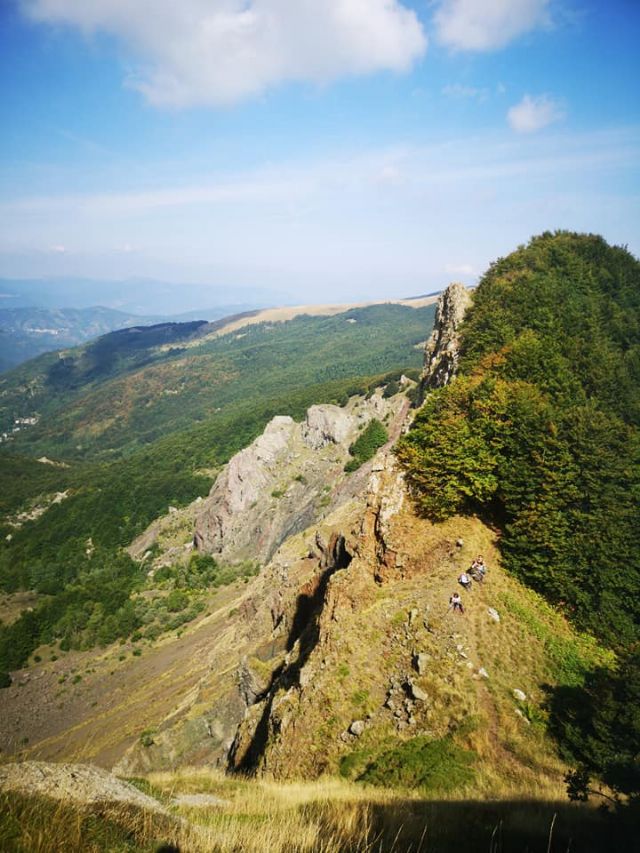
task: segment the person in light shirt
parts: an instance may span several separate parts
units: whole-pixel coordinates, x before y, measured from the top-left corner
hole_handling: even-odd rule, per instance
[[[460,595],[455,591],[451,596],[449,602],[449,609],[455,613],[457,610],[460,614],[464,614],[464,609]]]

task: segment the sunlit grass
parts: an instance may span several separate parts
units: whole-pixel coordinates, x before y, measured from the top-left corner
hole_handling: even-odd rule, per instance
[[[624,848],[625,828],[623,820],[612,821],[592,807],[540,796],[540,792],[519,790],[510,797],[507,784],[504,800],[460,798],[455,792],[446,798],[426,799],[417,792],[372,788],[328,776],[313,782],[278,782],[227,776],[214,770],[186,768],[175,773],[155,773],[134,782],[147,793],[158,798],[167,811],[164,816],[121,805],[80,807],[41,798],[13,794],[0,798],[0,850],[45,853],[52,851],[155,851],[163,844],[172,844],[183,853],[415,853],[448,853],[454,851],[546,850],[551,833],[554,850],[574,849],[590,853]],[[199,793],[219,798],[218,802],[196,808],[175,805],[173,801],[179,795]]]

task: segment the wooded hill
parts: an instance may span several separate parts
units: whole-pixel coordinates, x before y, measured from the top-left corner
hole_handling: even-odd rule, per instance
[[[640,616],[640,509],[640,264],[624,249],[611,247],[600,237],[565,233],[544,234],[492,266],[481,281],[463,327],[460,373],[450,385],[430,395],[398,450],[416,499],[426,515],[440,520],[460,511],[477,512],[503,530],[502,547],[506,568],[564,610],[578,624],[617,646],[637,639]]]
[[[460,373],[450,385],[429,395],[410,432],[396,447],[418,506],[426,516],[441,520],[460,512],[476,514],[500,531],[503,564],[512,574],[541,593],[580,628],[590,631],[618,652],[618,667],[596,669],[583,684],[559,685],[549,693],[550,730],[556,735],[563,757],[578,769],[568,777],[570,797],[587,799],[592,774],[637,805],[640,786],[640,543],[637,533],[640,528],[640,264],[624,248],[610,247],[601,237],[560,232],[544,234],[492,265],[481,281],[462,329]]]

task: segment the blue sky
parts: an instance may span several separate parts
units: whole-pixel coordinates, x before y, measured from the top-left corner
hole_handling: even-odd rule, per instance
[[[560,228],[597,232],[639,254],[640,57],[640,3],[632,0],[311,0],[5,0],[0,6],[0,109],[2,113],[0,184],[0,276],[152,277],[170,281],[279,288],[301,302],[394,297],[433,291],[455,278],[472,283],[493,260],[542,230]]]

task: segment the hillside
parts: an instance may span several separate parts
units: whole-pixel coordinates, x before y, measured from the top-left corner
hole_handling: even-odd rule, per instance
[[[486,850],[497,825],[512,843],[541,843],[555,817],[558,844],[581,838],[581,850],[604,850],[613,833],[594,810],[578,813],[563,803],[565,769],[549,737],[546,684],[579,684],[593,666],[608,662],[611,656],[589,637],[577,635],[565,619],[501,568],[495,533],[476,519],[457,517],[442,525],[419,518],[402,495],[401,483],[388,450],[368,464],[366,488],[306,530],[288,539],[258,576],[206,591],[206,606],[195,620],[156,638],[145,634],[96,652],[38,650],[41,661],[16,675],[14,685],[4,694],[4,751],[20,758],[85,761],[116,768],[118,775],[147,779],[145,790],[168,802],[163,792],[192,796],[198,810],[170,809],[198,827],[222,821],[216,840],[222,849],[319,850],[321,841],[337,852],[347,836],[363,846],[381,833],[390,851],[398,834],[408,850],[433,821],[432,846],[439,851],[461,849],[461,827],[474,827],[474,841],[464,849]],[[491,566],[485,584],[466,595],[464,617],[446,609],[459,572],[481,550]],[[232,764],[265,779],[264,783],[213,774],[211,766],[225,767],[230,746]],[[209,849],[197,836],[181,838],[186,850]],[[290,833],[300,820],[309,834],[292,844]],[[322,776],[317,787],[292,785],[291,780]],[[145,824],[166,836],[170,829],[154,819]]]
[[[92,306],[84,308],[50,308],[29,306],[9,308],[0,308],[0,373],[5,372],[44,353],[73,348],[116,330],[137,326],[146,326],[156,324],[162,320],[173,323],[200,320],[213,322],[226,317],[236,317],[242,312],[251,313],[250,306],[227,305],[223,307],[194,311],[167,318],[157,316],[143,316],[100,306]]]
[[[501,547],[507,570],[539,591],[581,626],[622,647],[638,639],[640,616],[640,549],[636,533],[640,525],[640,263],[623,249],[608,246],[600,237],[562,233],[542,235],[490,267],[475,292],[472,306],[460,331],[460,371],[453,383],[429,395],[409,435],[398,446],[411,488],[424,515],[439,520],[462,511],[476,513],[503,531]]]
[[[465,800],[475,835],[469,849],[491,849],[503,820],[506,847],[605,850],[611,837],[623,844],[637,804],[640,668],[635,643],[639,475],[636,366],[640,320],[638,261],[596,237],[563,233],[543,235],[492,266],[473,295],[457,284],[441,294],[433,334],[430,309],[372,305],[340,314],[226,328],[151,328],[147,347],[108,337],[106,370],[95,374],[95,352],[77,351],[56,402],[44,383],[37,392],[51,411],[16,440],[15,448],[63,449],[53,407],[73,425],[99,421],[98,396],[104,391],[116,412],[123,382],[134,386],[129,426],[159,416],[168,434],[140,450],[120,431],[107,429],[115,459],[108,463],[99,433],[84,448],[36,462],[4,456],[5,469],[25,472],[6,497],[1,576],[7,595],[0,658],[11,673],[2,692],[2,751],[13,758],[88,761],[156,786],[159,798],[174,787],[198,798],[216,792],[226,833],[221,849],[318,850],[321,832],[297,848],[280,835],[247,841],[239,825],[251,824],[242,784],[291,786],[296,780],[342,779],[344,795],[377,813],[357,840],[350,830],[329,849],[368,849],[377,833],[394,850],[393,833],[418,849],[428,805],[443,824],[434,849],[457,850],[462,840],[451,802]],[[157,365],[219,367],[224,353],[228,372],[202,394],[188,385],[183,411],[154,409],[135,396]],[[486,559],[487,575],[464,590],[457,580],[479,553]],[[585,806],[565,809],[566,790],[579,802],[596,795],[614,807],[608,817]],[[308,806],[324,827],[337,805]],[[203,422],[185,430],[182,420],[202,406]],[[450,606],[454,591],[461,591],[464,613]],[[185,849],[203,849],[194,835]],[[413,365],[424,351],[423,374]],[[487,812],[499,800],[505,811]]]
[[[0,378],[0,424],[8,430],[17,418],[38,418],[38,423],[11,436],[10,450],[25,454],[70,458],[109,458],[133,450],[177,430],[191,428],[195,423],[214,420],[219,412],[226,417],[245,402],[281,398],[307,386],[358,376],[369,376],[404,367],[417,367],[421,360],[417,345],[424,340],[433,316],[434,306],[411,308],[396,304],[380,304],[327,316],[299,315],[287,322],[267,321],[226,331],[229,319],[213,324],[198,322],[149,327],[143,330],[114,332],[84,347],[56,355],[46,355]]]
[[[172,590],[183,590],[189,606],[201,600],[204,606],[193,620],[153,633],[150,619],[123,645],[107,646],[102,652],[58,650],[58,643],[35,651],[41,661],[15,676],[15,684],[5,692],[3,751],[19,750],[33,757],[90,759],[130,775],[189,763],[222,762],[234,738],[233,763],[286,778],[332,772],[358,778],[376,756],[414,736],[434,738],[464,763],[467,749],[476,755],[472,772],[461,777],[460,784],[472,783],[475,790],[499,794],[508,776],[514,789],[561,788],[563,768],[545,734],[545,683],[578,684],[586,671],[610,658],[593,640],[577,635],[563,618],[501,569],[495,533],[476,519],[456,518],[441,526],[419,518],[402,495],[401,481],[388,449],[364,466],[365,487],[355,483],[349,494],[336,487],[330,504],[311,526],[286,539],[257,577],[197,589],[194,562],[177,555],[166,570],[167,542],[153,554],[154,570],[133,597],[152,618]],[[459,573],[479,551],[485,554],[490,568],[486,583],[466,596],[464,618],[447,609]],[[192,578],[176,570],[182,562]],[[182,521],[182,542],[189,536]]]
[[[12,485],[6,497],[0,563],[0,583],[7,592],[29,589],[46,596],[37,611],[22,618],[0,642],[5,666],[18,666],[38,641],[56,628],[66,613],[82,608],[85,614],[100,603],[100,620],[111,620],[102,637],[128,636],[134,628],[125,601],[140,577],[136,567],[121,550],[171,506],[180,507],[207,493],[220,466],[259,435],[275,414],[301,419],[312,403],[346,403],[350,395],[384,384],[421,363],[419,345],[432,325],[433,309],[383,304],[331,317],[302,317],[282,324],[252,327],[243,333],[215,337],[215,330],[200,323],[161,326],[110,335],[89,346],[71,352],[67,368],[58,357],[45,356],[5,377],[5,398],[21,399],[22,389],[31,382],[42,411],[40,423],[21,430],[9,447],[59,462],[66,448],[74,449],[68,424],[76,423],[84,436],[83,461],[65,469],[31,461],[23,464],[12,454],[0,454],[0,467]],[[105,437],[95,425],[104,419],[106,410],[113,423],[108,439],[120,439],[119,452],[130,451],[124,460],[105,463],[100,460]],[[195,342],[186,365],[174,352],[177,337]],[[178,385],[177,394],[159,393],[168,389],[157,369],[165,363]],[[66,372],[55,389],[42,376],[61,363]],[[27,524],[16,524],[16,517],[25,511],[35,516]],[[392,371],[388,378],[371,376],[373,370]],[[202,423],[194,425],[194,411],[202,411]],[[203,329],[214,336],[197,344]],[[65,500],[51,501],[57,492],[65,492]],[[80,421],[92,422],[93,436]],[[146,449],[130,452],[144,442]],[[153,377],[160,385],[154,392]],[[75,378],[66,383],[69,371]]]

